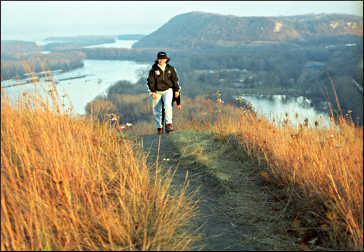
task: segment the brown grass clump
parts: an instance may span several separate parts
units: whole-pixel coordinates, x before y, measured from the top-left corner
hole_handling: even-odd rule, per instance
[[[308,128],[308,118],[300,127],[295,127],[290,124],[288,117],[282,125],[274,125],[262,116],[257,116],[245,110],[240,116],[234,116],[222,114],[216,125],[215,130],[223,137],[233,134],[237,135],[241,144],[251,157],[268,167],[268,173],[263,171],[262,176],[286,189],[289,199],[288,204],[296,210],[297,218],[292,225],[297,232],[304,236],[305,230],[313,230],[318,233],[326,233],[330,239],[329,243],[336,248],[349,248],[362,249],[363,243],[363,128],[355,126],[352,122],[340,118],[337,123],[332,122],[329,129],[317,127],[319,123],[315,123],[315,128]],[[317,241],[316,237],[310,237],[312,243]]]
[[[189,228],[189,221],[194,215],[196,204],[192,199],[193,195],[187,194],[185,188],[181,192],[172,194],[170,190],[171,176],[162,177],[159,173],[151,174],[146,164],[145,157],[131,141],[120,137],[105,124],[99,124],[84,118],[76,118],[60,109],[55,94],[57,90],[51,89],[52,105],[40,96],[25,94],[19,98],[15,104],[11,104],[8,97],[2,94],[1,109],[1,250],[188,250],[195,238]]]

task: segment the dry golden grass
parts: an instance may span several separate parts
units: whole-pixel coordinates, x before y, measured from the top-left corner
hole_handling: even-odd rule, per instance
[[[280,125],[274,125],[262,116],[256,116],[250,112],[243,111],[239,113],[222,113],[215,126],[216,132],[222,137],[226,137],[232,134],[237,136],[241,144],[251,157],[269,168],[262,176],[286,189],[289,196],[289,207],[295,206],[297,213],[297,220],[292,224],[296,230],[307,228],[328,234],[331,242],[336,248],[346,248],[363,249],[363,128],[354,125],[351,121],[347,121],[342,118],[336,123],[332,122],[329,129],[320,128],[318,124],[313,128],[308,127],[307,121],[298,127],[291,126],[288,118]],[[306,227],[299,227],[305,222]]]
[[[287,205],[282,211],[282,215],[290,209],[294,214],[291,228],[305,240],[314,243],[317,235],[309,235],[307,230],[323,234],[329,237],[329,242],[322,237],[322,244],[328,247],[362,249],[363,243],[363,167],[362,163],[363,147],[363,129],[342,118],[337,122],[332,122],[329,129],[320,128],[320,122],[313,122],[314,127],[309,127],[310,123],[308,118],[298,127],[291,125],[289,118],[284,118],[281,124],[273,124],[262,116],[258,116],[230,105],[226,105],[199,97],[192,99],[183,96],[182,103],[182,112],[174,108],[173,118],[176,131],[181,131],[190,129],[203,131],[214,129],[221,137],[226,138],[236,136],[247,153],[260,164],[269,168],[261,174],[267,180],[276,184],[287,192]],[[154,122],[152,118],[150,122],[144,121],[135,124],[131,130],[138,134],[144,134],[155,133]]]
[[[169,193],[171,177],[152,174],[146,166],[145,158],[132,141],[120,137],[105,124],[98,124],[84,118],[74,118],[60,104],[55,87],[49,97],[53,105],[38,96],[23,95],[14,106],[2,94],[1,125],[1,199],[1,250],[96,250],[100,249],[117,250],[188,250],[195,237],[185,228],[193,215],[196,205],[183,189],[177,196]],[[329,129],[307,127],[307,121],[297,128],[290,125],[289,118],[280,126],[274,125],[262,116],[256,116],[249,112],[201,98],[190,99],[183,96],[183,111],[174,110],[174,121],[177,131],[189,129],[201,130],[213,128],[221,137],[236,136],[247,153],[268,169],[261,174],[266,180],[282,187],[287,191],[288,201],[283,213],[289,208],[296,211],[291,228],[304,237],[307,229],[328,235],[331,249],[363,249],[363,128],[341,119],[336,123],[332,122]],[[141,134],[155,133],[154,121],[135,123],[130,132]],[[139,108],[135,108],[135,115],[150,111],[150,104],[141,103]],[[108,107],[103,113],[110,113]]]
[[[2,93],[1,107],[1,250],[183,250],[190,249],[191,244],[196,238],[189,228],[189,221],[194,215],[196,204],[192,199],[193,195],[186,193],[187,184],[180,193],[170,193],[171,175],[162,176],[157,172],[151,174],[146,164],[145,157],[135,143],[119,136],[115,131],[109,129],[107,124],[99,124],[88,119],[75,117],[65,111],[59,104],[55,89],[51,89],[50,96],[52,103],[38,95],[23,94],[14,104]]]

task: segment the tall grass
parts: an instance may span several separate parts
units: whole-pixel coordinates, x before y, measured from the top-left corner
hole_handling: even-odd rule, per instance
[[[183,97],[181,111],[174,110],[173,119],[177,131],[182,131],[187,129],[202,130],[212,130],[226,140],[236,136],[239,143],[250,157],[267,169],[261,174],[267,181],[274,183],[285,191],[286,205],[280,214],[291,211],[293,220],[291,229],[305,241],[337,249],[362,249],[363,241],[363,128],[357,126],[345,116],[341,116],[337,121],[332,120],[327,128],[320,127],[320,122],[310,122],[308,118],[302,118],[302,123],[297,126],[293,125],[288,115],[280,121],[272,122],[251,112],[200,97],[193,98]],[[154,122],[151,117],[149,122],[143,120],[135,123],[132,129],[138,134],[155,133]],[[150,106],[149,102],[141,101],[135,115],[143,114],[145,110],[144,106]],[[296,122],[301,117],[297,114]]]
[[[281,214],[290,209],[294,213],[292,227],[307,242],[323,244],[327,247],[345,249],[362,249],[363,243],[363,128],[357,126],[350,120],[342,116],[336,121],[331,121],[329,128],[320,128],[320,122],[313,122],[314,127],[309,127],[309,118],[304,119],[299,126],[293,126],[287,116],[282,122],[272,123],[262,116],[231,106],[198,97],[191,99],[184,96],[182,100],[183,111],[174,110],[173,119],[177,131],[188,129],[203,130],[208,130],[212,129],[223,138],[228,139],[232,136],[237,138],[240,144],[247,153],[267,170],[261,174],[268,181],[274,183],[286,191],[287,203]],[[144,134],[155,133],[154,123],[150,103],[141,96],[125,96],[118,108],[126,108],[130,100],[133,104],[136,121],[131,131],[137,134]],[[149,120],[139,120],[145,117],[147,111],[150,115]],[[122,109],[119,113],[123,114],[127,109]],[[100,114],[110,113],[109,109]]]
[[[193,195],[186,193],[187,183],[179,193],[170,193],[170,185],[172,178],[169,174],[162,176],[158,172],[151,174],[146,164],[145,156],[135,143],[125,138],[121,138],[105,124],[97,123],[88,119],[73,116],[60,105],[54,85],[50,90],[50,101],[38,94],[23,94],[14,103],[2,92],[1,105],[1,250],[181,250],[190,249],[191,244],[196,238],[190,230],[189,220],[194,216],[196,204],[192,199]]]
[[[297,215],[295,225],[297,230],[301,224],[301,231],[307,229],[314,230],[318,233],[326,233],[330,238],[329,244],[331,244],[336,248],[346,248],[363,249],[363,128],[355,126],[353,122],[342,117],[336,122],[332,121],[329,128],[320,128],[318,121],[313,128],[308,127],[308,121],[307,117],[298,127],[292,125],[288,117],[280,124],[273,124],[262,116],[257,116],[247,111],[243,111],[238,115],[222,113],[215,126],[216,132],[223,138],[234,135],[238,138],[240,143],[252,158],[256,159],[259,163],[268,168],[262,175],[267,179],[286,189],[288,197],[288,207],[295,208]]]

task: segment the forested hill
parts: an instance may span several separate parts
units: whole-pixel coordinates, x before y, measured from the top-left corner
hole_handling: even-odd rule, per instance
[[[266,17],[241,17],[229,15],[223,15],[201,12],[191,12],[176,16],[150,35],[146,36],[133,45],[133,48],[195,48],[224,47],[237,46],[248,43],[255,42],[282,42],[292,40],[303,40],[321,36],[350,35],[357,35],[362,36],[363,32],[363,22],[362,18],[358,16],[338,14],[318,14],[294,16]]]

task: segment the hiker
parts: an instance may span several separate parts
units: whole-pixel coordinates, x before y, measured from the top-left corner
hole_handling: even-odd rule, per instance
[[[158,52],[156,60],[151,69],[147,80],[148,90],[151,96],[152,102],[153,113],[156,124],[158,134],[161,134],[163,131],[162,116],[162,107],[164,108],[165,114],[165,119],[166,125],[165,129],[166,133],[173,131],[172,118],[172,107],[173,97],[178,101],[181,88],[178,81],[178,77],[176,71],[174,67],[168,64],[170,60],[165,52]],[[176,103],[179,110],[181,109],[180,101]]]

